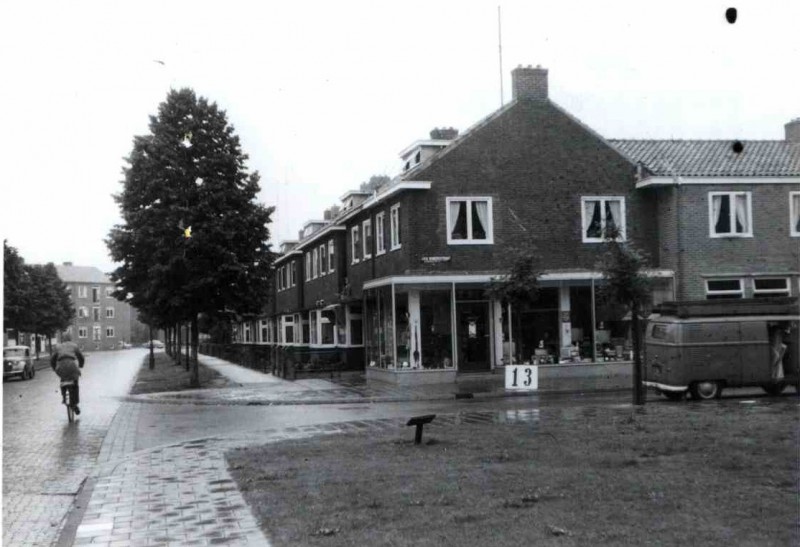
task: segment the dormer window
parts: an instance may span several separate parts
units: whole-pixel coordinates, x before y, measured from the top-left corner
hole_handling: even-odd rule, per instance
[[[419,164],[421,159],[421,151],[418,150],[415,156],[415,164]]]

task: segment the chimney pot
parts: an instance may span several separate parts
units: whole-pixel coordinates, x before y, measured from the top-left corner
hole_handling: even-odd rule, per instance
[[[800,143],[800,117],[798,117],[785,124],[785,141],[793,143]]]
[[[71,262],[63,262],[63,265],[66,266],[73,266],[73,263]]]
[[[548,98],[548,70],[539,66],[533,69],[530,65],[525,68],[520,66],[512,71],[512,99],[527,99],[539,101],[546,101]]]

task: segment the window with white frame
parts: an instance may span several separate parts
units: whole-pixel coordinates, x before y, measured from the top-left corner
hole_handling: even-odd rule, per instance
[[[100,288],[98,287],[92,287],[92,302],[99,302],[100,300]]]
[[[320,266],[320,275],[326,275],[328,262],[327,257],[327,246],[324,242],[319,248]]]
[[[276,288],[278,292],[282,291],[282,267],[279,266],[276,270]]]
[[[582,241],[586,243],[603,242],[608,231],[615,227],[618,232],[619,239],[624,241],[626,237],[625,206],[625,198],[617,196],[582,196],[581,201],[582,229]]]
[[[400,204],[398,203],[391,207],[390,212],[390,249],[393,250],[401,248],[400,220]]]
[[[448,230],[448,244],[493,244],[492,197],[447,197],[446,202],[446,219]]]
[[[335,344],[335,334],[336,318],[334,310],[319,310],[319,322],[320,334],[319,343],[323,345],[331,345]]]
[[[243,325],[244,338],[244,342],[247,343],[251,342],[251,326],[249,322],[244,322]]]
[[[292,262],[289,267],[290,279],[290,287],[292,287],[296,286],[297,280],[297,261],[292,261]]]
[[[317,318],[317,310],[311,310],[309,313],[310,345],[314,345],[318,344],[318,336],[317,327],[318,323]]]
[[[93,321],[100,321],[100,307],[93,307],[92,310],[92,315]]]
[[[311,256],[310,252],[306,252],[305,255],[305,280],[308,281],[311,279]]]
[[[382,254],[386,252],[385,244],[384,231],[385,213],[380,211],[375,217],[375,227],[376,249],[376,256]]]
[[[259,321],[259,343],[269,343],[268,336],[268,320],[263,319]]]
[[[96,325],[94,326],[93,327],[93,341],[100,341],[101,339],[101,326],[97,325]]]
[[[743,283],[742,279],[732,278],[727,279],[710,279],[706,280],[706,299],[735,299],[744,297]]]
[[[359,254],[360,246],[359,227],[357,226],[351,229],[351,245],[352,259],[352,263],[358,263],[360,260]]]
[[[87,327],[78,327],[78,337],[84,339],[88,337],[88,331]]]
[[[109,287],[105,288],[105,297],[107,298],[111,298],[113,297],[112,292],[113,294],[114,288],[112,287]]]
[[[753,297],[791,296],[789,277],[759,277],[753,279]]]
[[[371,219],[368,219],[362,222],[363,238],[363,253],[362,255],[365,260],[372,257],[372,228]]]
[[[315,279],[319,277],[319,260],[318,249],[315,247],[312,251],[312,278]]]
[[[751,192],[709,192],[708,197],[710,237],[749,237],[753,236],[752,227]]]
[[[105,311],[107,311],[105,315],[107,319],[111,319],[115,318],[115,309],[112,307],[107,307]]]
[[[294,344],[294,315],[284,315],[281,319],[281,333],[282,343],[287,344]]]
[[[790,233],[792,237],[800,237],[800,191],[790,192]]]
[[[87,307],[82,306],[78,308],[78,318],[88,318],[89,315]]]
[[[335,272],[335,263],[334,258],[335,254],[334,245],[334,240],[330,239],[328,242],[328,272]]]
[[[111,326],[107,326],[105,330],[106,339],[107,338],[114,338],[115,336],[115,328]]]
[[[87,287],[85,286],[78,286],[78,297],[81,298],[86,298],[87,296]]]

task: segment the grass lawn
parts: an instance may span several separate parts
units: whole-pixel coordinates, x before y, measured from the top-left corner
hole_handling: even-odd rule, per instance
[[[338,435],[233,450],[227,454],[230,470],[272,544],[279,546],[398,546],[657,545],[799,545],[798,400],[781,399],[772,404],[712,403],[654,404],[639,412],[628,408],[597,408],[541,409],[538,424],[465,424],[449,427],[426,427],[422,446],[413,446],[413,427],[394,432]]]
[[[134,385],[131,390],[132,395],[193,389],[190,386],[191,372],[185,370],[185,365],[178,366],[172,358],[164,352],[155,352],[155,366],[154,370],[149,370],[149,352],[145,357]],[[199,375],[201,387],[205,388],[214,387],[223,387],[229,384],[227,379],[214,370],[199,364]]]

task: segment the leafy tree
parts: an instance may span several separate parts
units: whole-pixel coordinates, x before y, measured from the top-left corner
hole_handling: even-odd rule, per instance
[[[4,280],[3,305],[4,329],[20,329],[22,317],[27,307],[26,300],[29,296],[29,282],[24,260],[18,253],[17,249],[7,244],[9,243],[4,239]]]
[[[377,190],[382,186],[386,184],[392,180],[388,175],[372,175],[368,181],[361,183],[359,190],[362,192],[373,192]]]
[[[61,281],[53,264],[49,263],[45,265],[24,265],[27,274],[28,288],[25,300],[26,308],[22,315],[20,328],[26,331],[51,338],[64,329],[69,325],[75,313],[66,285]],[[38,359],[40,346],[36,343],[35,350]]]
[[[640,315],[647,305],[651,291],[651,280],[643,273],[649,263],[646,254],[629,241],[620,241],[618,228],[613,227],[605,229],[605,248],[600,267],[606,283],[601,289],[601,295],[608,300],[618,302],[628,307],[631,313],[634,359],[633,382],[633,404],[644,405],[645,399],[642,364]]]
[[[115,198],[120,207],[123,223],[112,228],[107,241],[113,259],[123,264],[110,275],[134,305],[152,318],[175,323],[188,321],[192,323],[194,364],[192,385],[199,382],[196,356],[197,346],[197,317],[200,312],[213,313],[228,308],[243,312],[256,312],[269,297],[268,285],[273,254],[268,243],[272,209],[258,203],[255,198],[260,190],[258,172],[248,173],[245,163],[249,157],[242,152],[239,140],[223,111],[189,89],[171,90],[156,115],[151,117],[149,134],[136,137],[124,173],[123,190]]]

